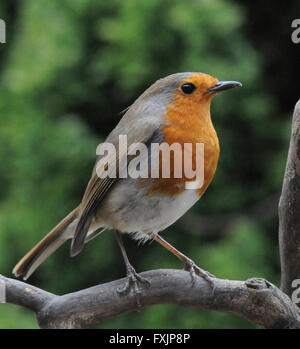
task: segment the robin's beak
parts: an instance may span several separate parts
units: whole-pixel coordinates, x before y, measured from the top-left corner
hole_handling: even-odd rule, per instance
[[[239,82],[235,81],[218,81],[216,85],[212,87],[207,89],[207,92],[212,92],[212,93],[224,91],[238,86],[242,86],[243,85]]]

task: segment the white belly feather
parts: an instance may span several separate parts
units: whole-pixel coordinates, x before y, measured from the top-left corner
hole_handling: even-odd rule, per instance
[[[163,230],[172,224],[186,212],[192,206],[196,203],[199,197],[195,190],[188,189],[180,194],[170,196],[158,193],[150,196],[148,194],[148,188],[137,187],[136,180],[128,179],[119,182],[107,196],[99,208],[97,214],[97,221],[103,222],[103,225],[111,227],[125,233],[137,233],[133,236],[138,239],[143,238],[147,238],[149,233],[156,233]]]

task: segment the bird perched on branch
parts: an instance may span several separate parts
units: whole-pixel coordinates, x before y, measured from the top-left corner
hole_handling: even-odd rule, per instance
[[[153,239],[166,248],[181,260],[194,279],[195,273],[210,282],[214,276],[199,267],[193,261],[167,242],[158,234],[177,220],[202,196],[214,177],[219,156],[219,142],[210,116],[210,106],[212,98],[219,92],[241,85],[241,83],[233,81],[219,81],[210,75],[201,73],[177,73],[158,80],[149,88],[132,104],[113,131],[109,135],[105,142],[117,146],[120,135],[126,135],[128,148],[134,144],[142,144],[150,151],[142,156],[150,155],[144,164],[151,162],[152,170],[159,166],[157,178],[145,178],[119,177],[120,167],[115,168],[117,176],[109,176],[108,166],[115,161],[119,164],[130,157],[127,152],[118,150],[114,155],[118,158],[113,160],[113,155],[107,156],[103,168],[97,166],[105,156],[99,155],[81,203],[54,228],[15,266],[13,273],[17,276],[23,276],[26,280],[43,261],[67,240],[72,238],[71,255],[75,256],[81,251],[86,243],[108,228],[114,229],[126,264],[127,280],[121,292],[126,292],[132,284],[137,294],[139,293],[139,282],[148,283],[134,269],[128,260],[121,237],[122,233],[133,233],[132,237],[145,240]],[[167,165],[163,163],[161,153],[159,153],[157,165],[152,165],[151,155],[152,144],[178,145],[192,144],[190,153],[194,176],[175,176],[175,155],[171,156],[171,161]],[[196,144],[204,144],[204,149],[201,185],[188,187],[186,183],[195,184],[199,159],[196,155]],[[166,177],[162,176],[162,168],[169,166],[170,176]]]

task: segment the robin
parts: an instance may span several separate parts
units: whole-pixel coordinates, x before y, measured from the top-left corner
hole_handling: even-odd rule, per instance
[[[134,238],[141,241],[154,240],[166,248],[183,262],[186,270],[191,273],[193,281],[196,274],[211,283],[214,276],[196,265],[193,261],[170,244],[158,234],[176,221],[193,205],[199,200],[213,179],[217,166],[219,155],[219,141],[211,119],[210,108],[212,98],[220,92],[242,84],[235,81],[221,81],[207,74],[187,72],[170,75],[157,81],[140,96],[128,109],[116,127],[107,137],[106,142],[116,146],[120,135],[126,135],[128,146],[138,142],[150,149],[152,144],[192,144],[194,149],[195,144],[204,144],[204,153],[203,184],[193,189],[187,187],[185,182],[194,180],[183,176],[177,179],[173,174],[175,165],[170,161],[170,178],[162,178],[160,169],[158,178],[120,178],[101,175],[114,159],[108,157],[106,164],[102,170],[96,167],[104,156],[99,156],[81,203],[41,240],[15,267],[13,273],[17,276],[23,276],[26,280],[43,261],[67,240],[72,238],[71,249],[71,256],[75,256],[83,249],[84,245],[108,228],[113,228],[127,268],[127,277],[123,288],[118,290],[120,293],[127,292],[132,285],[136,294],[140,293],[139,282],[148,284],[147,280],[139,275],[129,262],[122,239],[122,233],[129,233]],[[119,161],[129,156],[126,152],[116,152]],[[197,167],[195,154],[192,154],[193,168]]]

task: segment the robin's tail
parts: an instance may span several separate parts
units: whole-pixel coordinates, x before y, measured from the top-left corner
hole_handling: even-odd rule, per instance
[[[64,243],[67,239],[72,238],[76,227],[77,222],[77,218],[79,211],[79,207],[77,207],[68,215],[54,228],[30,251],[23,257],[15,267],[13,271],[16,277],[21,276],[26,280],[46,258],[50,255]]]

